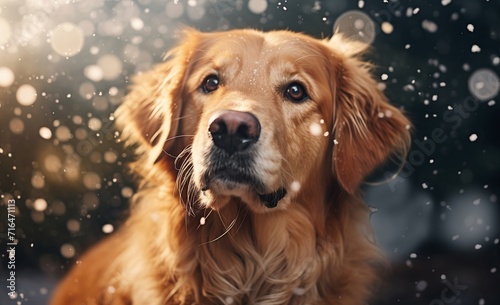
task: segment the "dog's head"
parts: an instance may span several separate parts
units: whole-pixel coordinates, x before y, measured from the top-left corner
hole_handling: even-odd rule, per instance
[[[345,40],[337,34],[331,40],[318,40],[305,35],[284,31],[278,31],[265,33],[252,30],[239,30],[215,33],[202,33],[188,29],[178,46],[169,53],[165,62],[151,71],[136,77],[131,91],[115,115],[126,139],[136,145],[139,158],[136,167],[142,175],[163,170],[182,178],[203,206],[219,209],[235,198],[245,202],[252,211],[262,212],[274,208],[283,209],[310,184],[322,180],[332,185],[339,185],[346,193],[354,193],[367,175],[393,152],[404,151],[409,142],[408,121],[399,110],[389,104],[370,74],[369,65],[361,61],[358,56],[366,48],[362,44]],[[181,159],[180,173],[172,163],[177,156]]]

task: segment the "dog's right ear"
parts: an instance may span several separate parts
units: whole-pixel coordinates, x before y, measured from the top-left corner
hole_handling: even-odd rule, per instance
[[[180,116],[183,104],[182,97],[182,89],[186,78],[186,74],[189,68],[190,58],[197,45],[199,32],[190,29],[184,31],[181,43],[165,55],[165,62],[158,65],[151,70],[137,75],[133,78],[131,87],[123,102],[115,112],[116,125],[122,133],[122,139],[129,145],[133,146],[142,163],[147,162],[151,165],[164,153],[168,153],[174,144],[178,130]]]
[[[333,150],[333,171],[340,184],[347,192],[352,193],[357,191],[364,178],[394,154],[405,157],[409,147],[411,138],[409,130],[411,124],[401,110],[391,105],[382,91],[378,88],[377,83],[370,70],[371,65],[362,60],[359,56],[369,47],[362,43],[348,40],[336,33],[329,42],[329,46],[335,56],[332,64],[333,70],[334,103],[335,111],[333,126],[333,133],[336,141]]]

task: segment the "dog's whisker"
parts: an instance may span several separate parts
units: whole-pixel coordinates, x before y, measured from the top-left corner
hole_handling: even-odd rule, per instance
[[[293,168],[289,160],[285,157],[282,158],[284,164],[281,164],[279,168],[280,168],[282,175],[280,175],[281,185],[287,189],[291,186],[290,185],[286,185],[298,180],[296,178],[288,169]]]
[[[219,240],[227,234],[233,228],[236,223],[238,216],[237,214],[236,216],[227,227],[223,224],[223,225],[226,229],[222,234],[214,239],[211,240],[203,243],[199,245],[200,247],[205,245],[211,243],[215,242]]]
[[[192,144],[188,145],[179,153],[179,154],[175,159],[174,164],[177,165],[177,162],[183,158],[184,157],[191,153],[192,148]]]
[[[206,219],[211,215],[214,210],[213,209],[209,209],[208,214],[204,214],[205,219]],[[205,209],[205,211],[206,213],[207,209]]]
[[[187,154],[187,153],[191,152],[192,148],[192,144],[187,145],[182,151],[181,151],[177,157],[177,158],[181,158]]]
[[[187,187],[186,194],[186,202],[184,202],[184,199],[181,199],[183,204],[187,211],[189,215],[193,216],[194,214],[193,202],[194,202],[193,198],[195,193],[194,192],[193,185],[192,181],[193,167],[191,163],[184,165],[182,169],[182,175],[179,175],[177,182],[179,191],[181,194],[181,198],[183,197],[182,194],[183,190]]]
[[[181,168],[179,176],[177,181],[179,182],[180,189],[184,189],[184,188],[191,180],[191,179],[193,172],[193,166],[191,162],[184,162],[183,166]]]
[[[196,114],[192,114],[194,115],[188,115],[180,116],[176,118],[173,118],[172,121],[179,121],[183,119],[195,117],[199,116]]]
[[[174,136],[172,136],[166,139],[166,141],[169,141],[181,138],[188,137],[193,137],[196,135],[194,134],[178,134]]]
[[[167,150],[163,149],[162,150],[163,153],[172,158],[176,160],[177,159],[181,156],[184,151],[185,150],[189,148],[190,150],[191,145],[192,144],[190,144],[177,156],[174,155],[168,152]],[[166,139],[164,143],[165,144],[170,141],[178,138],[187,137],[193,137],[193,135],[180,135],[176,136]]]
[[[193,216],[195,215],[195,208],[198,203],[197,189],[191,178],[193,174],[193,170],[192,165],[189,171],[189,179],[185,179],[184,183],[187,184],[187,198],[189,206],[187,206],[189,214]]]
[[[235,232],[235,234],[237,234],[243,225],[246,218],[249,212],[249,210],[247,209],[245,209],[245,214],[243,216],[239,226],[238,227]],[[239,214],[239,210],[237,214],[238,216]]]
[[[162,152],[168,156],[175,159],[177,157],[173,155],[164,149],[162,149]]]
[[[190,210],[189,203],[191,202],[190,198],[190,194],[189,185],[187,191],[187,202],[184,201],[182,194],[186,186],[192,179],[191,179],[193,172],[193,166],[191,158],[185,158],[182,163],[179,169],[179,173],[176,180],[176,187],[180,194],[181,202],[186,208],[190,215],[194,212]],[[176,167],[179,160],[181,160],[183,156],[189,154],[192,146],[188,146],[180,153],[178,158],[175,161]]]

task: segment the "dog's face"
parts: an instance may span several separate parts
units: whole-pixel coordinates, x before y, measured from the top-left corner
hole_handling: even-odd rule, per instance
[[[195,195],[203,206],[221,209],[236,196],[252,210],[258,212],[287,208],[293,200],[316,175],[324,176],[325,168],[329,174],[323,180],[331,182],[336,181],[347,192],[355,192],[364,177],[393,151],[404,147],[408,140],[407,121],[399,111],[388,104],[364,64],[355,57],[364,47],[336,36],[329,41],[320,41],[304,35],[283,31],[264,33],[250,30],[215,33],[201,33],[189,31],[181,44],[173,50],[168,61],[153,71],[137,78],[135,87],[116,114],[126,137],[136,144],[144,166],[161,167],[163,163],[156,161],[168,159],[169,155],[185,157],[180,176],[191,184],[191,196]]]
[[[283,208],[312,170],[323,157],[329,139],[323,135],[328,131],[319,104],[332,99],[330,90],[317,90],[328,83],[328,74],[321,60],[309,60],[320,55],[317,49],[309,47],[305,41],[291,37],[290,33],[279,32],[267,34],[252,32],[230,33],[206,37],[203,46],[203,52],[193,65],[186,83],[187,100],[190,105],[184,109],[184,115],[196,122],[196,127],[186,120],[183,124],[184,133],[195,134],[192,148],[193,180],[197,188],[202,191],[201,200],[204,204],[218,209],[228,202],[231,196],[239,197],[254,211],[265,211],[273,207]]]

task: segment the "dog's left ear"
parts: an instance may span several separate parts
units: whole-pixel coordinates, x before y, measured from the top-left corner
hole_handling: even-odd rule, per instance
[[[138,163],[142,167],[152,166],[164,153],[171,154],[171,150],[177,137],[183,103],[182,91],[191,57],[197,45],[199,33],[195,30],[187,29],[183,33],[183,38],[179,44],[167,53],[166,60],[149,71],[136,75],[133,80],[130,90],[122,104],[115,113],[117,126],[122,132],[122,138],[130,145],[135,147],[135,151],[140,159]]]
[[[377,87],[377,83],[372,76],[370,70],[370,65],[359,59],[359,55],[365,51],[367,47],[363,43],[348,41],[336,33],[328,43],[335,61],[332,65],[334,96],[334,144],[332,165],[335,176],[344,189],[350,193],[356,192],[364,178],[380,165],[394,153],[406,155],[410,142],[410,123],[400,110],[389,104],[383,92]]]

